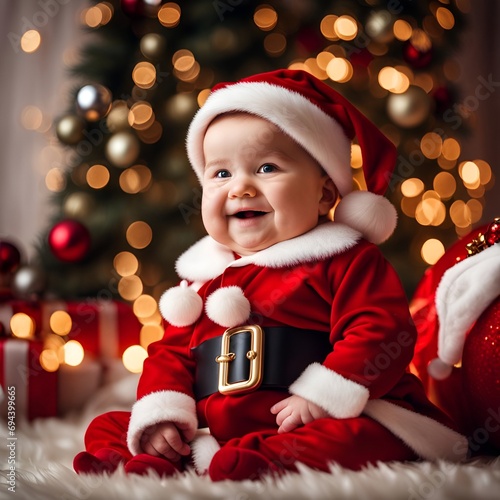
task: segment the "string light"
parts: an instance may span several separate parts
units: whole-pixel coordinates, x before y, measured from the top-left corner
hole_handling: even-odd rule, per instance
[[[181,10],[178,4],[170,2],[163,5],[159,10],[157,16],[160,23],[164,26],[168,28],[174,28],[179,24],[181,16]]]
[[[92,188],[96,189],[100,189],[106,186],[110,179],[110,174],[108,169],[103,165],[92,165],[88,170],[86,174],[86,178],[88,185]]]
[[[142,347],[146,349],[153,342],[161,340],[164,332],[163,328],[159,325],[145,325],[141,328],[140,337],[140,342]]]
[[[406,21],[402,19],[395,20],[393,27],[393,31],[395,38],[401,41],[406,41],[410,39],[413,31],[411,25]]]
[[[56,311],[50,316],[49,323],[51,330],[56,334],[62,336],[68,335],[72,328],[72,320],[70,315],[65,311]]]
[[[157,310],[157,304],[155,300],[152,296],[148,295],[141,295],[134,301],[133,308],[134,314],[139,318],[147,317],[151,317]]]
[[[143,221],[137,221],[129,225],[126,232],[126,238],[128,243],[134,248],[138,249],[142,249],[146,247],[151,243],[152,239],[152,231],[150,225]]]
[[[278,16],[274,8],[268,5],[263,5],[256,8],[254,15],[254,22],[261,30],[265,31],[269,31],[273,29],[276,25],[278,20]]]
[[[141,279],[136,275],[122,277],[118,283],[118,292],[123,299],[129,301],[133,301],[142,294],[143,290],[143,285]]]
[[[333,28],[337,37],[343,40],[348,41],[353,40],[357,36],[358,30],[357,24],[356,20],[352,17],[347,15],[342,15],[335,20]]]
[[[124,365],[127,370],[133,373],[141,373],[142,371],[144,361],[147,357],[147,351],[142,346],[138,345],[132,345],[127,348],[124,352],[122,356],[122,361]]]
[[[404,181],[403,182],[400,187],[403,196],[410,197],[415,197],[419,195],[423,192],[425,186],[422,180],[417,178],[411,178]]]
[[[28,315],[24,313],[16,313],[11,317],[10,322],[10,329],[12,333],[15,337],[24,339],[28,339],[33,337],[35,332],[35,322],[33,318]]]
[[[60,363],[58,354],[55,350],[49,349],[45,349],[40,353],[39,360],[40,364],[45,371],[50,372],[54,372],[58,370],[60,366]]]
[[[77,366],[81,364],[84,358],[84,350],[82,346],[78,341],[74,340],[70,340],[64,344],[63,348],[64,356],[64,363],[71,366]]]
[[[436,12],[436,18],[438,22],[441,27],[447,30],[451,30],[455,24],[455,20],[453,15],[451,11],[444,7],[439,7]]]
[[[22,50],[26,53],[32,53],[36,51],[40,47],[41,41],[41,37],[40,33],[36,30],[27,30],[22,36],[20,42],[20,46]]]
[[[45,184],[48,190],[52,192],[60,192],[64,190],[66,186],[66,183],[63,172],[59,168],[55,167],[48,171],[45,177]]]
[[[155,67],[151,63],[144,61],[137,63],[132,72],[132,78],[136,86],[142,89],[147,89],[152,88],[156,81],[156,71]]]
[[[439,240],[434,238],[432,238],[425,241],[421,248],[421,256],[424,261],[425,262],[430,265],[434,265],[441,257],[444,254],[445,250],[443,243]]]

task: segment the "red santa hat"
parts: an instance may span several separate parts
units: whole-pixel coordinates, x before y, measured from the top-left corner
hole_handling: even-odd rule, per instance
[[[203,140],[207,129],[213,119],[222,114],[233,112],[244,112],[264,118],[275,125],[299,144],[318,162],[331,178],[339,191],[341,199],[335,210],[334,221],[344,223],[362,233],[365,238],[378,244],[390,237],[396,227],[397,215],[395,208],[383,195],[387,189],[396,159],[396,149],[383,133],[346,99],[333,89],[310,74],[299,70],[279,70],[252,76],[233,83],[222,83],[215,86],[205,103],[193,118],[187,136],[187,151],[190,162],[201,183],[205,164],[203,149]],[[351,168],[351,141],[356,137],[360,146],[367,191],[353,191],[354,186]]]

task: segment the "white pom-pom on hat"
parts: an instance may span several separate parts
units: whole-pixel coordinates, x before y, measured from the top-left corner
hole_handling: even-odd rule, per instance
[[[427,371],[432,378],[436,380],[444,380],[450,376],[452,372],[453,367],[445,362],[438,358],[434,358],[434,359],[430,361],[427,367]]]
[[[249,301],[244,295],[243,290],[237,286],[230,286],[218,289],[210,295],[206,301],[205,308],[207,314],[210,319],[217,324],[226,328],[231,328],[245,323],[249,318],[251,310],[251,306]]]
[[[199,294],[193,289],[189,287],[187,281],[183,280],[180,285],[171,288],[164,292],[159,301],[159,310],[164,319],[173,326],[180,327],[186,326],[192,324],[197,321],[203,309],[203,301]]]
[[[387,240],[393,233],[397,223],[397,212],[394,206],[385,197],[366,191],[353,191],[342,198],[342,199],[335,209],[334,220],[345,224],[362,233],[365,238],[372,243],[379,244]]]

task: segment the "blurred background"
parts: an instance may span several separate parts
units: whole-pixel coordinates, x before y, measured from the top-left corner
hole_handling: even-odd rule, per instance
[[[202,0],[167,2],[156,0],[89,1],[85,0],[3,0],[0,4],[0,28],[2,32],[0,146],[0,239],[20,251],[20,269],[4,267],[4,284],[16,298],[117,298],[146,307],[174,282],[173,265],[178,255],[204,234],[199,215],[200,190],[187,162],[183,143],[189,122],[215,83],[284,67],[306,69],[342,93],[367,115],[398,146],[399,154],[394,176],[387,194],[399,211],[399,224],[395,234],[381,249],[400,273],[409,298],[426,270],[458,239],[499,216],[500,143],[496,136],[496,121],[500,111],[500,5],[489,0],[356,0],[304,1]],[[352,164],[357,186],[363,187],[359,149],[353,145]]]

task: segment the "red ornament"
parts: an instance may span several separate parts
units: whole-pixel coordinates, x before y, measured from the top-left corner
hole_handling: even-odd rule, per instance
[[[465,396],[472,410],[471,414],[474,425],[474,430],[471,437],[471,448],[476,452],[487,443],[500,449],[500,428],[499,424],[500,392],[500,298],[498,296],[482,314],[468,334],[464,346],[462,361],[463,384]],[[473,449],[475,444],[477,450]]]
[[[433,57],[433,53],[432,46],[427,49],[420,49],[414,46],[411,42],[407,42],[403,48],[403,57],[413,68],[417,69],[421,69],[427,67],[431,62]]]
[[[15,272],[20,265],[21,260],[21,256],[20,252],[16,246],[9,242],[0,240],[0,274],[9,274]]]
[[[485,239],[486,243],[490,246],[498,242],[500,242],[500,218],[496,218],[489,226],[485,233]]]
[[[90,248],[91,240],[89,231],[83,224],[75,220],[67,219],[55,224],[48,235],[48,242],[51,250],[58,259],[65,262],[76,262],[80,261],[86,257]]]

